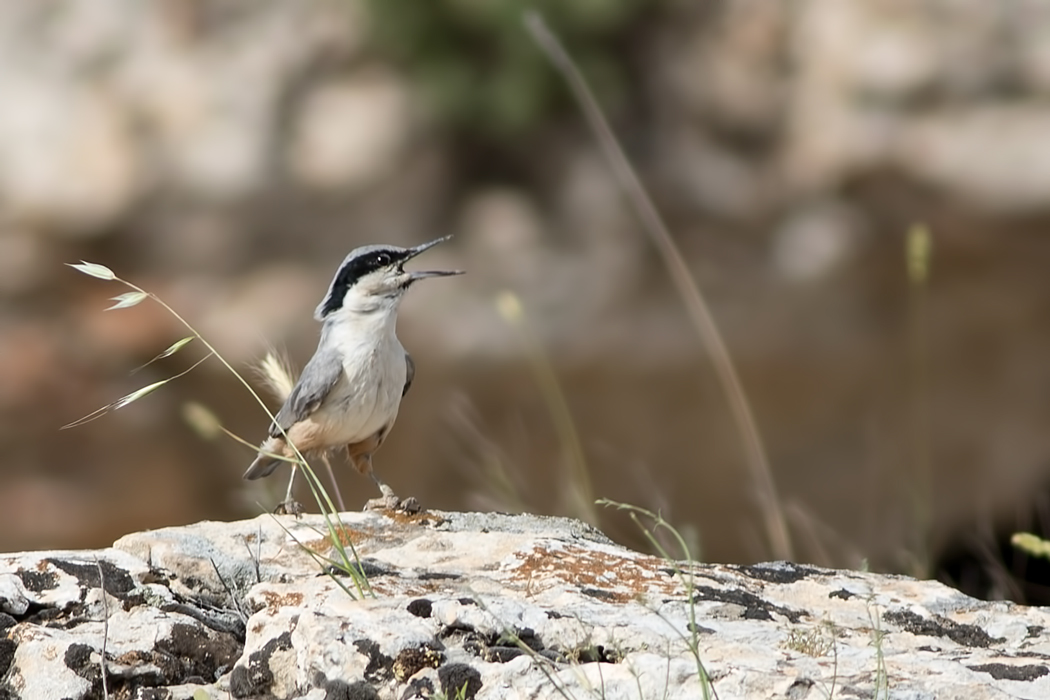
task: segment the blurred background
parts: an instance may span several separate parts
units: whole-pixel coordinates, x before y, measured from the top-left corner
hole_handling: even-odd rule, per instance
[[[155,303],[104,313],[121,286],[80,275],[62,264],[89,259],[160,296],[200,330],[237,369],[248,372],[273,344],[301,367],[315,348],[318,328],[311,316],[341,258],[356,245],[379,242],[409,245],[455,233],[416,266],[466,268],[467,276],[423,283],[403,303],[399,336],[417,360],[417,380],[375,465],[388,483],[430,508],[517,510],[588,517],[624,544],[647,548],[643,534],[622,513],[580,505],[588,493],[659,510],[707,561],[750,562],[781,556],[766,537],[764,507],[725,394],[682,301],[563,82],[523,28],[522,10],[537,7],[579,63],[711,306],[756,416],[795,560],[940,577],[977,595],[1048,600],[1038,566],[1002,544],[1014,530],[1046,531],[1050,508],[1050,6],[1038,0],[624,0],[471,2],[467,0],[37,0],[0,7],[0,550],[103,546],[130,530],[252,516],[280,501],[283,477],[257,491],[240,479],[253,453],[229,439],[206,441],[183,419],[188,401],[207,406],[228,428],[255,443],[268,420],[248,394],[214,359],[121,411],[68,431],[59,427],[201,358],[197,344],[130,374],[187,332]],[[927,226],[932,244],[926,278],[908,274],[904,244],[914,223]],[[376,495],[372,484],[338,462],[342,490],[350,508]]]

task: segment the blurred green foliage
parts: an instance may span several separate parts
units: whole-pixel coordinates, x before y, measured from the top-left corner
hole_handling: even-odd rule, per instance
[[[406,71],[442,125],[483,136],[502,138],[527,132],[548,117],[566,95],[561,80],[532,41],[522,22],[526,9],[539,11],[553,31],[560,37],[599,96],[614,103],[622,97],[626,83],[625,39],[647,8],[653,8],[659,0],[425,0],[366,0],[372,23],[372,37],[376,50]]]

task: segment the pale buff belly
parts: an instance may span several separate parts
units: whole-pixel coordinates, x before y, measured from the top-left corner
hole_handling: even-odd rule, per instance
[[[402,365],[401,372],[392,371],[361,380],[354,381],[344,372],[339,381],[312,417],[329,444],[351,444],[366,440],[382,430],[388,431],[396,419],[405,381],[405,373]]]

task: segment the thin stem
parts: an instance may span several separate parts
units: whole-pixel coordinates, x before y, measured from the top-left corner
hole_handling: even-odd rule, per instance
[[[349,548],[358,567],[360,575],[356,575],[339,536],[340,531],[346,531],[339,518],[339,514],[329,495],[309,465],[299,448],[291,441],[284,428],[277,424],[276,418],[258,394],[241,374],[185,319],[158,296],[114,275],[108,268],[84,262],[73,267],[87,274],[102,279],[120,282],[140,295],[133,303],[126,303],[129,295],[117,297],[118,304],[110,308],[120,308],[135,304],[146,298],[152,299],[176,319],[198,339],[208,350],[207,354],[187,369],[171,378],[148,386],[66,427],[82,423],[111,408],[118,408],[189,372],[210,357],[215,356],[223,365],[245,388],[257,402],[294,452],[296,459],[290,461],[302,468],[314,497],[319,506],[334,547],[344,562],[344,567],[351,573],[360,596],[364,597],[366,591],[374,596],[352,541],[349,541]],[[184,338],[155,359],[169,355],[184,345],[189,340]],[[240,442],[246,442],[220,426],[225,433]],[[336,581],[345,591],[350,592],[341,582]],[[332,520],[340,525],[338,530]],[[260,448],[250,445],[255,451]]]
[[[158,296],[141,288],[136,285],[121,278],[115,278],[120,282],[133,289],[146,295],[157,303],[175,318],[201,342],[245,388],[267,415],[272,424],[276,425],[298,459],[305,472],[312,474],[312,470],[307,461],[296,445],[288,437],[283,427],[278,424],[274,415],[266,404],[241,374],[235,370],[223,356],[212,346],[210,342],[176,311]]]
[[[757,488],[772,554],[779,559],[791,559],[793,549],[770,466],[752,411],[729,353],[704,299],[670,233],[625,155],[589,87],[573,60],[536,11],[527,11],[525,18],[526,26],[539,46],[564,77],[582,109],[616,178],[633,205],[646,231],[659,252],[695,327],[710,355],[735,421],[741,433],[748,465]]]
[[[200,333],[176,311],[158,296],[139,287],[131,282],[118,278],[119,281],[136,291],[143,293],[157,303],[176,319],[200,341],[248,391],[262,408],[271,420],[275,422],[275,416],[243,376],[232,367],[229,363],[207,340],[204,336]]]
[[[910,433],[913,482],[912,504],[915,521],[915,548],[912,575],[923,579],[930,575],[929,539],[932,517],[932,484],[931,425],[929,366],[928,301],[928,288],[932,250],[932,241],[928,228],[917,224],[907,232],[906,253],[909,278],[909,315]]]
[[[109,630],[108,623],[109,612],[107,596],[105,587],[103,570],[100,562],[96,556],[95,561],[99,577],[104,616],[103,623],[103,637],[100,655],[100,662],[101,680],[104,700],[109,700],[106,661],[106,656]]]
[[[573,474],[570,484],[573,512],[582,519],[597,526],[598,516],[594,504],[593,488],[583,447],[566,397],[553,366],[538,335],[531,326],[519,299],[511,292],[502,292],[497,299],[497,304],[503,316],[517,329],[526,349],[526,356],[532,368],[551,415],[551,419],[569,463]]]
[[[342,523],[338,516],[339,512],[302,453],[289,437],[283,427],[278,424],[274,415],[258,394],[241,374],[234,369],[229,363],[195,328],[170,306],[159,297],[125,280],[116,278],[121,282],[133,289],[147,295],[165,309],[196,337],[246,389],[262,408],[273,424],[277,426],[286,442],[292,449],[305,476],[313,496],[318,504],[335,548],[343,560],[349,567],[349,560],[344,547],[338,537],[338,530],[332,522],[332,515],[343,530]],[[352,576],[360,596],[364,597],[366,591],[373,594],[361,568],[363,583],[356,576]],[[350,548],[354,560],[360,564],[360,560],[351,541]]]

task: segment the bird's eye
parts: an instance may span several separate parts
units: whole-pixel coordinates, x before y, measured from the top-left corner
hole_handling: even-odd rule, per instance
[[[388,253],[377,253],[375,260],[379,266],[386,266],[391,263],[391,259]]]

